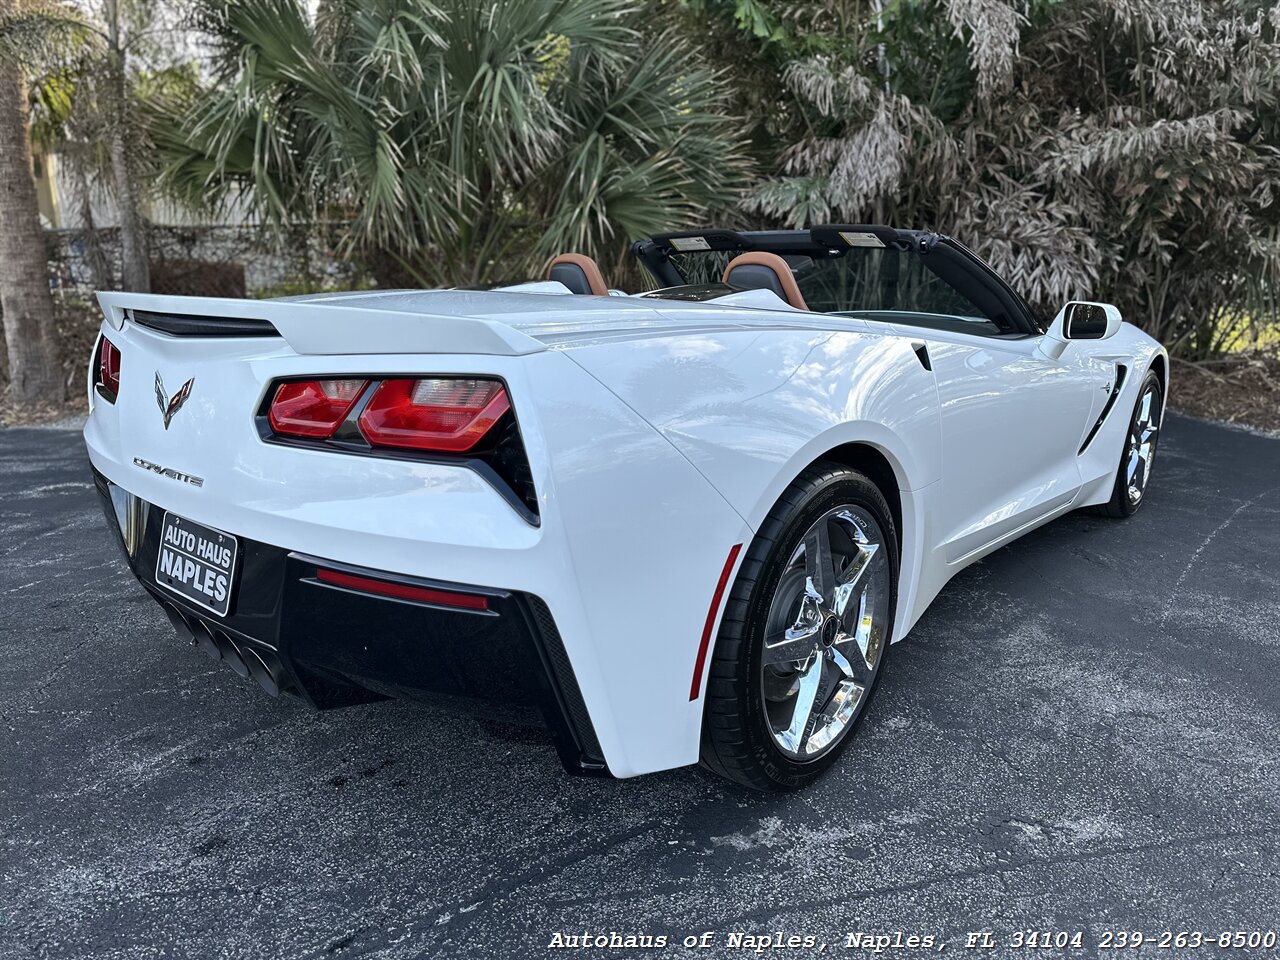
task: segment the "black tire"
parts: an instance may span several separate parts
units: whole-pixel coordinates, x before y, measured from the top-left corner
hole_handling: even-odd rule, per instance
[[[1149,477],[1144,482],[1142,491],[1135,500],[1131,494],[1127,480],[1127,465],[1144,398],[1149,393],[1153,393],[1152,404],[1154,409],[1163,411],[1163,389],[1158,375],[1152,370],[1148,370],[1138,392],[1138,396],[1130,417],[1125,443],[1120,455],[1111,497],[1107,503],[1092,507],[1091,511],[1097,515],[1120,519],[1134,515],[1141,507],[1146,498],[1144,494]],[[1154,461],[1155,445],[1153,441],[1151,456]],[[1162,425],[1162,416],[1157,422],[1158,427]]]
[[[719,775],[759,791],[790,791],[808,786],[835,762],[853,739],[882,676],[893,629],[899,570],[899,550],[891,510],[879,489],[866,476],[834,462],[821,461],[807,468],[788,488],[770,512],[749,547],[727,599],[710,666],[704,713],[701,756],[703,765]],[[771,603],[787,563],[811,526],[830,509],[851,503],[870,513],[880,526],[889,562],[889,608],[883,643],[873,678],[857,711],[833,748],[814,759],[801,762],[786,756],[775,743],[768,724],[759,671],[764,647],[765,625]]]

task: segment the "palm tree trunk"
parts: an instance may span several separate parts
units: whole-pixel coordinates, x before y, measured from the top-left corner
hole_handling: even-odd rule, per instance
[[[45,237],[40,221],[34,183],[27,115],[27,93],[24,79],[18,66],[0,57],[0,313],[3,317],[11,396],[15,405],[28,406],[40,403],[60,403],[65,397],[53,331],[53,305],[49,289]],[[0,0],[0,17],[12,13],[13,0]]]
[[[122,266],[122,290],[150,293],[149,253],[144,224],[139,212],[139,200],[130,162],[129,121],[124,52],[118,48],[112,48],[108,59],[114,120],[109,137],[109,145],[121,244]]]

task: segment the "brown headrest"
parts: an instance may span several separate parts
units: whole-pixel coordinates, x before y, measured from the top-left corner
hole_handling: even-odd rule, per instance
[[[585,255],[573,253],[566,253],[554,257],[547,263],[545,274],[547,279],[560,281],[574,293],[607,296],[608,289],[601,272],[593,259]]]
[[[748,289],[770,289],[791,306],[803,310],[809,310],[798,286],[793,273],[784,259],[777,254],[760,251],[753,251],[738,255],[726,266],[722,279],[723,283]],[[738,280],[732,279],[736,271]]]

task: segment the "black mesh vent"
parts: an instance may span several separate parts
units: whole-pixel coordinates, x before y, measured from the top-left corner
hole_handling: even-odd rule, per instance
[[[493,449],[483,457],[533,514],[539,514],[538,500],[529,464],[518,425],[513,415],[509,411],[496,429],[497,439]]]
[[[262,319],[213,317],[158,313],[146,311],[132,310],[129,315],[133,323],[173,336],[186,337],[272,337],[279,336],[278,332],[270,322]]]
[[[590,760],[603,761],[603,755],[574,673],[553,617],[544,601],[534,595],[528,595],[530,609],[541,638],[542,644],[564,703],[564,707],[573,726],[583,752]]]

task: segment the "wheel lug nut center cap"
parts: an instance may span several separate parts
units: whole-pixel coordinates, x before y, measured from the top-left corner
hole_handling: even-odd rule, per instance
[[[833,617],[826,620],[823,626],[821,636],[822,641],[825,646],[830,647],[835,643],[839,630],[839,625],[837,620]]]

